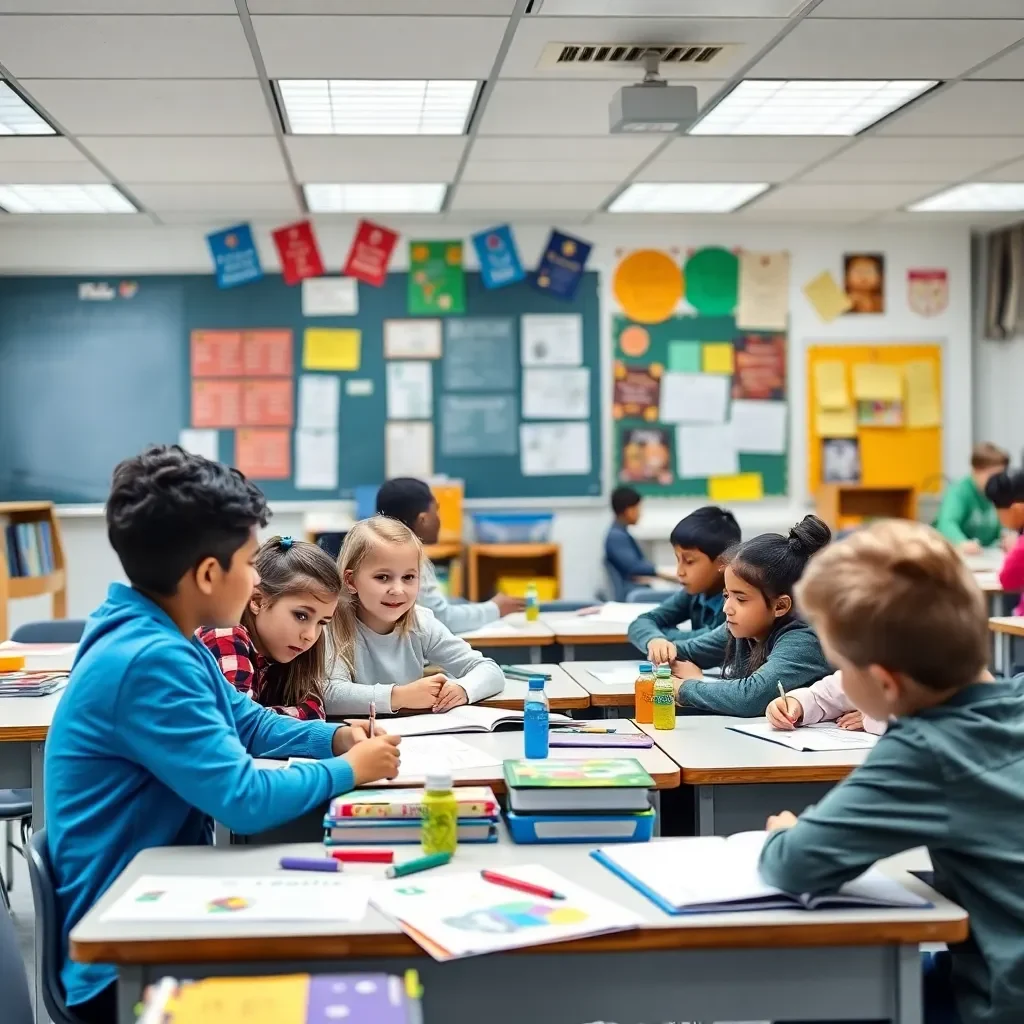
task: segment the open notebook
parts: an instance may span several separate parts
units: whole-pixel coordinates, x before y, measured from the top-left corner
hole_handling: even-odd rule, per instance
[[[833,723],[820,723],[788,731],[778,730],[765,720],[755,720],[748,723],[729,725],[728,729],[800,751],[841,751],[872,748],[876,743],[879,737],[865,732],[842,729]]]
[[[416,715],[381,719],[381,725],[389,734],[404,736],[420,736],[441,734],[494,732],[503,729],[523,728],[524,711],[497,709],[471,705],[463,705],[447,712],[435,714],[425,713]],[[572,719],[562,714],[550,713],[549,718],[550,725],[572,725]]]
[[[925,908],[932,904],[901,886],[874,867],[831,894],[815,895],[786,893],[763,882],[758,871],[758,860],[768,832],[741,832],[726,838],[714,837],[690,838],[643,844],[627,844],[595,850],[591,855],[670,915],[778,909],[834,909],[864,907]]]

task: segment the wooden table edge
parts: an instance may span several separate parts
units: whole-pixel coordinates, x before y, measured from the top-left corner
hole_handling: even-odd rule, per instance
[[[990,631],[1003,634],[1017,636],[1024,636],[1024,624],[1014,623],[998,622],[990,619],[988,625]]]
[[[838,782],[844,780],[858,765],[832,765],[782,766],[772,767],[758,766],[727,768],[688,768],[684,764],[681,768],[682,783],[689,785],[724,785],[733,784]],[[658,747],[671,758],[671,754]]]
[[[549,697],[549,705],[551,710],[585,710],[591,706],[589,695],[585,694],[580,697]],[[496,709],[514,710],[523,711],[523,700],[496,698],[488,698],[480,701],[480,705]]]
[[[0,743],[9,742],[36,742],[45,741],[48,731],[48,726],[0,726]]]
[[[484,648],[553,646],[556,640],[550,635],[530,637],[507,635],[503,635],[491,638],[473,637],[463,637],[469,645],[475,649]]]
[[[590,692],[590,702],[592,706],[609,707],[631,707],[635,705],[635,694],[631,692],[627,694],[598,694]]]
[[[796,948],[823,946],[859,946],[963,941],[969,933],[966,915],[954,919],[927,921],[883,921],[817,924],[813,922],[781,925],[736,924],[732,926],[644,928],[572,941],[507,951],[516,955],[626,952],[691,949]],[[404,934],[387,933],[374,935],[259,936],[222,938],[210,937],[167,940],[70,940],[70,958],[76,962],[145,965],[275,961],[352,958],[383,956],[427,958],[428,954]]]
[[[589,644],[625,644],[629,642],[626,633],[616,633],[594,634],[586,633],[566,635],[555,631],[555,642],[563,645],[582,646]]]

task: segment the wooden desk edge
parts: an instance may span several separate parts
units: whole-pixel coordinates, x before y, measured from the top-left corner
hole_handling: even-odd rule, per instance
[[[772,767],[758,766],[727,768],[689,768],[681,765],[682,783],[689,785],[716,785],[774,783],[837,782],[843,780],[857,765],[793,765]],[[670,758],[670,753],[663,750]]]
[[[997,622],[989,619],[989,630],[993,632],[1016,636],[1024,636],[1024,624],[1015,623]]]
[[[48,726],[0,726],[0,743],[9,742],[45,742],[48,732]]]
[[[964,941],[968,934],[968,921],[965,915],[951,920],[851,922],[847,924],[800,923],[781,925],[738,924],[733,926],[645,928],[572,941],[508,951],[514,955],[652,951],[656,950],[852,946]],[[382,956],[427,958],[427,954],[405,934],[349,935],[274,936],[130,941],[110,940],[70,940],[70,957],[77,962],[125,965],[281,961],[301,959],[330,959]]]
[[[633,692],[617,694],[598,694],[590,692],[590,702],[592,706],[609,707],[633,707],[635,704],[635,695]]]
[[[554,638],[555,642],[563,645],[582,646],[589,644],[625,644],[629,643],[627,635],[621,632],[600,634],[595,633],[563,634],[556,631]]]
[[[553,697],[549,698],[550,709],[555,711],[570,710],[584,710],[590,707],[591,703],[590,696],[585,694],[580,697]],[[478,702],[483,706],[498,709],[523,711],[523,700],[495,698],[488,698]]]
[[[553,635],[533,636],[528,637],[504,634],[490,638],[478,637],[463,637],[469,645],[475,649],[483,648],[551,646],[556,642]]]

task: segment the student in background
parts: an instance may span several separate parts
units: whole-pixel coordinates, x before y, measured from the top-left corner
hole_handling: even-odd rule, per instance
[[[229,628],[206,627],[197,635],[216,657],[225,676],[234,687],[275,712],[299,719],[325,718],[321,688],[327,676],[325,628],[331,625],[342,588],[337,564],[325,551],[313,544],[277,536],[262,544],[252,564],[260,581],[243,611],[240,624]]]
[[[338,562],[344,588],[337,615],[335,668],[325,690],[326,709],[329,715],[364,714],[373,700],[378,713],[391,713],[402,710],[443,712],[460,705],[479,701],[503,690],[505,680],[501,669],[444,626],[429,609],[417,605],[423,549],[410,528],[393,518],[378,516],[356,523],[347,535]],[[443,671],[423,677],[423,666],[436,665]]]
[[[740,529],[733,514],[715,506],[707,506],[696,510],[677,523],[669,538],[677,559],[676,576],[683,589],[669,597],[656,608],[636,618],[628,630],[629,640],[655,664],[669,664],[676,659],[676,644],[691,639],[724,623],[723,572],[726,552],[740,542]],[[689,620],[691,631],[682,631],[679,627]]]
[[[802,609],[818,631],[827,654],[840,670],[845,694],[866,716],[894,719],[862,765],[798,818],[786,811],[770,819],[760,866],[764,881],[783,890],[814,895],[834,891],[882,858],[925,845],[932,861],[936,889],[969,912],[971,937],[926,961],[925,992],[927,1024],[1018,1024],[1024,1004],[1024,867],[1018,823],[1024,819],[1024,680],[993,681],[986,669],[988,646],[986,602],[967,568],[947,541],[925,525],[907,521],[878,522],[842,540],[812,563],[796,592]]]
[[[646,559],[638,543],[628,529],[640,520],[642,496],[632,487],[621,486],[613,491],[611,498],[614,520],[605,538],[605,564],[612,588],[612,601],[624,601],[632,590],[658,582],[657,571],[654,565]]]
[[[798,727],[833,721],[841,728],[852,731],[864,731],[878,736],[885,731],[887,723],[864,714],[855,707],[843,691],[841,673],[835,672],[808,686],[789,691],[785,697],[779,696],[768,705],[766,716],[770,724],[778,730],[791,731]]]
[[[229,628],[239,621],[258,581],[251,564],[258,548],[254,530],[268,519],[262,493],[236,471],[173,447],[154,447],[116,467],[106,509],[108,537],[132,586],[112,583],[107,599],[88,620],[67,690],[55,712],[45,751],[46,838],[55,876],[65,955],[61,973],[67,1002],[78,1020],[111,1024],[116,1018],[116,970],[113,965],[75,963],[66,958],[68,933],[140,850],[152,847],[206,844],[211,840],[211,818],[242,834],[264,831],[298,817],[355,786],[398,774],[398,736],[366,740],[363,728],[299,721],[275,714],[227,684],[213,656],[194,635],[203,624]],[[258,770],[252,758],[263,756],[320,758],[276,773]]]
[[[418,603],[431,610],[439,621],[453,633],[459,634],[476,630],[512,612],[524,610],[525,603],[522,599],[499,593],[489,601],[478,603],[451,603],[440,589],[433,565],[425,556],[421,565]],[[405,524],[424,545],[437,544],[440,527],[440,519],[436,500],[427,483],[413,478],[395,478],[382,485],[377,496],[377,513]]]
[[[1007,470],[1009,463],[1008,453],[990,443],[982,443],[973,447],[971,459],[971,474],[948,487],[943,495],[935,525],[939,532],[959,548],[962,554],[976,554],[983,548],[996,544],[1000,540],[1001,528],[995,507],[985,494],[986,485],[990,478]]]
[[[699,637],[678,643],[673,673],[677,680],[677,704],[698,711],[753,717],[763,715],[781,684],[786,691],[810,684],[830,671],[814,630],[795,613],[793,590],[810,558],[828,543],[832,535],[825,522],[809,514],[789,532],[788,537],[766,533],[738,546],[725,569],[725,624]],[[704,679],[702,670],[723,665],[723,679]]]

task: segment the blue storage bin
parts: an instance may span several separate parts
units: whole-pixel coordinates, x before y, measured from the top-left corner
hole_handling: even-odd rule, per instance
[[[477,543],[541,543],[549,540],[554,517],[554,513],[522,513],[472,513]]]
[[[511,810],[506,811],[505,818],[512,840],[518,844],[548,844],[643,842],[650,840],[654,833],[655,813],[653,808],[644,812],[631,814],[518,814]]]

